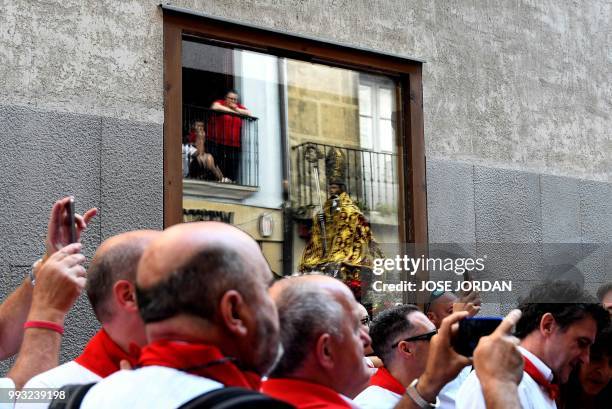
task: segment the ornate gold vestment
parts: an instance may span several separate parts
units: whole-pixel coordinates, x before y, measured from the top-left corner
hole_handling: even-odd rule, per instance
[[[340,273],[339,278],[344,280],[351,278],[346,276],[347,270],[354,271],[364,267],[371,268],[373,264],[373,258],[382,256],[380,251],[372,235],[368,221],[345,191],[337,197],[338,205],[332,209],[332,199],[328,199],[323,206],[325,217],[325,226],[327,242],[327,249],[325,253],[321,228],[317,214],[313,219],[312,236],[303,253],[299,267],[299,272],[305,272],[317,270],[322,271],[329,270],[330,264],[334,265],[334,270]]]

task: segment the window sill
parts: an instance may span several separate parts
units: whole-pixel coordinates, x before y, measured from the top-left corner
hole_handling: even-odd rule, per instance
[[[212,198],[235,199],[239,200],[247,198],[259,191],[258,187],[245,186],[233,184],[228,184],[209,181],[205,181],[189,179],[183,179],[183,194],[190,196]]]

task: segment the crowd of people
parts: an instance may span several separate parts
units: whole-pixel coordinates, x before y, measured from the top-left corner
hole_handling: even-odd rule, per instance
[[[610,316],[612,285],[602,287],[598,300],[571,282],[549,282],[538,285],[501,322],[491,334],[481,337],[471,358],[460,354],[452,347],[459,322],[479,312],[478,299],[473,294],[462,298],[450,293],[433,293],[423,309],[413,305],[399,305],[378,313],[372,320],[345,284],[327,275],[315,274],[275,279],[255,239],[233,226],[217,222],[195,222],[176,225],[161,232],[147,230],[124,233],[105,240],[97,250],[86,272],[80,243],[70,243],[69,197],[54,204],[49,221],[45,256],[34,264],[31,276],[0,305],[0,351],[4,360],[19,351],[15,363],[2,382],[2,387],[21,391],[62,388],[67,394],[51,402],[51,408],[301,408],[504,408],[599,408],[608,407],[612,369]],[[75,360],[57,366],[65,315],[84,289],[102,327]],[[76,216],[77,239],[97,212],[93,209]],[[49,407],[49,401],[32,402],[26,394],[14,404],[19,408]]]

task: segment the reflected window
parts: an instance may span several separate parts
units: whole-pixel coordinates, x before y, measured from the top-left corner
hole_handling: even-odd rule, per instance
[[[218,220],[235,224],[257,238],[273,270],[279,274],[321,271],[345,281],[358,297],[363,272],[371,269],[374,258],[383,256],[379,243],[399,243],[398,198],[400,194],[397,173],[399,136],[396,128],[398,79],[391,77],[261,53],[226,44],[222,45],[187,35],[182,40],[182,126],[183,208],[184,221]],[[282,264],[291,259],[291,271],[283,271]],[[282,244],[290,239],[291,245],[289,252]],[[290,238],[281,227],[290,226]]]

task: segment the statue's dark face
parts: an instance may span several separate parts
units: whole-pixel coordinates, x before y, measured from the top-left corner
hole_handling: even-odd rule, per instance
[[[335,184],[330,184],[328,188],[328,192],[330,196],[336,196],[342,193],[342,189],[341,185]]]

